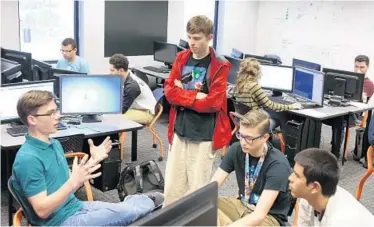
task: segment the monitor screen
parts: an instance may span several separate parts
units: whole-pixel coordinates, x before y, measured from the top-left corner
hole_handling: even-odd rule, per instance
[[[29,81],[32,81],[33,76],[32,69],[32,57],[31,53],[23,52],[15,50],[5,49],[1,49],[1,57],[18,63],[21,64],[21,70],[23,78]]]
[[[259,83],[262,88],[267,89],[279,91],[292,92],[293,88],[293,78],[294,76],[293,71],[293,67],[287,66],[264,65],[263,65],[261,65],[261,72],[262,74]]]
[[[240,62],[241,64],[241,59],[236,58],[228,56],[225,56],[225,57],[232,65],[232,66],[229,72],[228,77],[228,83],[235,85],[236,84],[237,74],[239,70]]]
[[[296,67],[295,69],[294,82],[294,86],[293,93],[297,95],[305,98],[321,106],[323,105],[323,95],[324,77],[324,73],[318,71],[306,69],[307,68],[302,68]]]
[[[321,71],[321,65],[316,63],[306,61],[298,59],[293,59],[292,64],[292,66],[296,67],[299,66],[297,67],[302,67],[318,71]]]
[[[17,107],[17,103],[20,97],[27,92],[31,90],[45,90],[54,93],[54,81],[39,81],[37,82],[31,82],[21,83],[7,84],[6,86],[2,86],[0,89],[0,118],[1,121],[5,121],[18,119]]]
[[[162,62],[169,65],[172,65],[174,61],[176,55],[178,51],[178,49],[177,45],[163,42],[154,41],[154,60],[157,61]]]
[[[21,74],[20,72],[22,67],[19,63],[2,58],[1,59],[1,83],[4,84],[10,82],[15,78],[18,78]]]
[[[244,58],[253,58],[257,60],[262,64],[272,64],[276,65],[278,64],[278,60],[273,58],[263,57],[265,56],[259,56],[250,54],[246,54],[245,53]]]
[[[60,98],[61,114],[97,114],[118,113],[122,113],[123,80],[121,76],[117,75],[90,75],[73,74],[69,75],[60,75]]]
[[[231,56],[236,58],[243,59],[244,55],[243,52],[239,51],[238,49],[232,48],[232,51]]]

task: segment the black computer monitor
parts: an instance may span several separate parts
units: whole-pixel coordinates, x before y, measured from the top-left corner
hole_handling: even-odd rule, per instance
[[[228,80],[227,82],[231,84],[236,84],[237,76],[237,72],[238,74],[240,64],[242,60],[243,59],[240,59],[228,56],[224,56],[232,65],[232,66],[229,72],[228,76]]]
[[[314,70],[301,67],[295,67],[294,74],[294,85],[293,92],[296,96],[300,96],[318,105],[319,106],[323,106],[324,94],[323,90],[324,84],[325,74],[322,72]]]
[[[321,65],[316,63],[306,61],[298,59],[293,58],[292,62],[292,66],[297,67],[302,67],[318,71],[321,71]]]
[[[1,48],[1,57],[18,63],[21,64],[21,70],[23,79],[25,79],[29,81],[32,81],[33,74],[32,71],[32,57],[31,53],[24,52],[13,50]]]
[[[364,74],[347,71],[327,68],[322,68],[325,75],[324,96],[335,95],[341,95],[341,87],[343,86],[345,87],[344,92],[344,98],[349,100],[362,101],[362,97],[364,82],[365,75]],[[344,86],[342,81],[343,79],[345,81]],[[338,77],[338,84],[336,80]]]
[[[164,208],[154,212],[131,224],[131,226],[217,226],[217,214],[218,210],[217,205],[218,191],[218,187],[217,182],[213,182],[203,187],[192,193],[173,203]]]
[[[1,83],[4,84],[8,83],[21,82],[22,80],[21,68],[22,66],[17,62],[12,61],[2,58],[1,59]]]
[[[118,114],[122,113],[123,80],[121,76],[117,75],[96,75],[68,74],[60,75],[60,106],[62,114],[79,115],[83,115],[82,122],[100,122],[101,120],[96,114]]]
[[[174,61],[176,55],[178,51],[178,49],[177,45],[164,42],[156,41],[154,41],[154,60],[157,61],[162,62],[167,66],[171,68],[172,65]]]
[[[87,73],[83,73],[74,71],[67,70],[54,68],[51,68],[51,72],[50,75],[51,75],[50,79],[54,79],[56,80],[55,85],[55,92],[57,97],[59,98],[60,96],[60,81],[59,79],[60,75],[72,74],[77,75],[75,74],[87,75]]]
[[[181,38],[178,45],[183,48],[185,49],[189,49],[190,48],[188,42],[182,39]]]
[[[286,92],[292,92],[293,90],[294,74],[294,68],[290,66],[270,65],[262,64],[261,67],[261,75],[259,83],[262,88],[271,90],[275,91]]]
[[[244,57],[244,53],[238,50],[239,49],[232,48],[231,56],[236,58],[243,59]]]
[[[32,60],[33,79],[34,81],[41,80],[47,80],[52,78],[52,67],[50,64],[40,61],[33,59]]]
[[[0,120],[3,123],[13,122],[14,121],[18,121],[19,119],[16,106],[19,99],[23,94],[31,90],[45,90],[54,93],[54,80],[50,80],[46,81],[35,81],[15,83],[9,84],[5,84],[1,85],[0,90]]]
[[[262,64],[269,64],[278,65],[278,60],[274,58],[268,58],[263,56],[259,56],[250,54],[246,54],[245,53],[244,58],[254,58],[260,62]]]

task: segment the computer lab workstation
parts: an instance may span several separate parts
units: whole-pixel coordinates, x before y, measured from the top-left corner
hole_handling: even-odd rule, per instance
[[[239,69],[239,64],[243,58],[248,57],[256,58],[261,64],[261,77],[259,83],[272,101],[283,104],[300,103],[303,109],[299,110],[291,110],[287,111],[288,119],[285,130],[286,152],[291,162],[295,153],[307,148],[320,146],[321,130],[322,124],[324,120],[332,119],[338,117],[343,117],[349,123],[349,116],[354,113],[359,113],[367,111],[371,112],[374,107],[362,102],[362,97],[364,78],[364,74],[357,73],[327,68],[322,68],[319,64],[298,59],[293,59],[293,66],[287,66],[276,64],[276,59],[272,59],[260,56],[244,54],[234,48],[231,55],[226,57],[232,65],[228,78],[228,96],[232,95],[232,89],[236,83],[236,73]],[[234,105],[229,101],[229,111],[234,111]],[[346,131],[344,150],[346,150],[348,136]],[[348,130],[349,124],[346,125]]]

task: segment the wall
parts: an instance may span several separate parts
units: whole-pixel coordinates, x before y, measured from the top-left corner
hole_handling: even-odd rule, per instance
[[[18,1],[2,1],[0,2],[1,6],[1,38],[0,43],[2,47],[6,48],[19,50],[20,49],[19,30],[19,26],[18,5]]]
[[[80,3],[83,4],[82,10],[81,33],[82,33],[81,40],[82,45],[81,54],[90,65],[90,71],[93,73],[108,73],[108,64],[109,58],[104,58],[104,1],[100,0],[93,0],[87,1],[87,0]],[[168,20],[168,42],[178,43],[180,38],[184,37],[184,31],[183,8],[184,4],[183,1],[169,1]],[[129,56],[130,65],[145,65],[153,63],[153,56]]]

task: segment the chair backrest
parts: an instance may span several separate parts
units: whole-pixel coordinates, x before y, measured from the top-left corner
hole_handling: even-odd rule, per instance
[[[132,70],[135,75],[139,78],[143,80],[148,86],[149,84],[149,80],[146,74],[134,68]]]
[[[244,115],[250,111],[252,109],[249,106],[244,103],[236,101],[237,100],[232,99],[234,105],[235,111],[235,112],[240,114],[243,115]]]
[[[82,152],[84,143],[84,134],[76,134],[76,135],[60,137],[54,138],[60,142],[63,148],[65,153],[72,152]]]
[[[24,216],[25,216],[29,224],[34,225],[38,225],[35,223],[40,223],[41,219],[42,220],[35,212],[33,208],[26,197],[23,195],[19,194],[19,192],[15,189],[14,185],[14,181],[13,176],[11,176],[8,181],[8,187],[9,191],[12,195],[15,200],[19,203],[22,208],[24,212]]]

